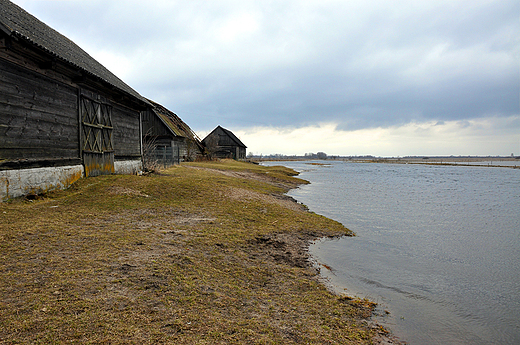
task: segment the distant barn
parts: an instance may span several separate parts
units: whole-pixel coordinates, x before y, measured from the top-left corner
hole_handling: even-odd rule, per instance
[[[142,135],[140,123],[141,112],[152,106],[149,102],[94,59],[73,42],[8,0],[0,0],[0,200],[26,194],[43,192],[50,189],[66,187],[82,176],[90,176],[115,173],[133,173],[142,169]]]
[[[152,106],[142,113],[143,142],[145,166],[152,167],[156,164],[163,166],[170,166],[185,161],[192,161],[202,154],[204,149],[200,140],[194,131],[177,115],[163,106],[153,101],[149,100]]]
[[[246,157],[246,146],[230,131],[218,125],[214,130],[203,139],[202,142],[206,148],[206,151],[212,156],[219,158],[230,158],[238,160],[245,159]]]

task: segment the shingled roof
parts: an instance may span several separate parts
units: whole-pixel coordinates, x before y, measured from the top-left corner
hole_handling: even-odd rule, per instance
[[[90,75],[146,103],[146,99],[117,77],[72,41],[36,18],[15,4],[7,0],[0,0],[0,31],[2,31],[7,35],[24,41],[44,51],[54,57],[78,69],[85,74]]]
[[[173,112],[169,110],[163,106],[153,101],[148,99],[148,100],[153,106],[152,110],[163,122],[170,130],[174,135],[184,137],[186,138],[201,141],[198,137],[184,121]]]
[[[163,106],[153,101],[148,99],[148,102],[152,104],[152,110],[159,118],[170,131],[176,136],[184,137],[188,139],[193,140],[196,144],[202,151],[203,147],[200,139],[197,135],[180,117],[173,112],[169,110]]]

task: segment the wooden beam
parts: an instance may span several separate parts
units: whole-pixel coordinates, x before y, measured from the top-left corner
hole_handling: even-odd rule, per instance
[[[39,68],[44,69],[53,69],[53,71],[56,67],[56,60],[54,59],[50,60],[48,60],[40,62],[39,64]]]
[[[13,48],[12,47],[12,43],[10,38],[8,37],[4,37],[0,38],[0,49],[5,49],[5,50]]]
[[[83,83],[87,80],[86,76],[82,73],[79,74],[81,75],[72,78],[72,81],[75,83]]]

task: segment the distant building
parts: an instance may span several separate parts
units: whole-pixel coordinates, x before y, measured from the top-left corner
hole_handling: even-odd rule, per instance
[[[218,125],[214,130],[201,141],[206,148],[207,153],[211,156],[218,158],[230,158],[238,160],[246,159],[246,146],[230,131]]]
[[[145,166],[149,169],[149,163],[154,164],[156,163],[162,166],[170,166],[185,161],[193,161],[204,152],[204,148],[199,138],[185,122],[177,115],[163,106],[150,100],[148,101],[153,105],[146,110],[142,112],[142,119],[144,155]]]

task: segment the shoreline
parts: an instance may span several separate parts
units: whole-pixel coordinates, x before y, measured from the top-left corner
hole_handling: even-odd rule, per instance
[[[329,279],[327,273],[322,273],[323,268],[329,271],[329,274],[334,274],[332,268],[322,263],[310,253],[309,246],[314,242],[322,240],[356,236],[354,232],[350,235],[320,236],[312,236],[304,240],[300,245],[305,252],[306,256],[305,260],[306,264],[316,270],[317,274],[314,278],[331,293],[341,298],[349,300],[363,300],[372,305],[373,308],[369,317],[365,318],[367,325],[375,331],[377,335],[373,339],[373,344],[380,345],[406,345],[405,341],[401,339],[393,333],[391,328],[382,325],[373,319],[373,318],[389,312],[380,310],[380,315],[375,315],[378,304],[367,299],[354,295],[348,293],[334,285]],[[305,211],[309,212],[308,208],[293,197],[285,195],[293,202],[299,205],[303,205]],[[323,163],[309,163],[313,165],[326,166],[329,164]],[[286,193],[293,189],[297,188],[302,184],[299,184],[289,189]],[[306,184],[311,182],[305,180]]]
[[[375,336],[372,337],[372,344],[379,345],[404,345],[407,343],[392,333],[392,330],[380,324],[373,319],[376,311],[377,303],[365,298],[361,298],[338,290],[328,281],[326,276],[321,273],[322,268],[330,270],[330,268],[320,262],[310,254],[309,247],[312,242],[327,239],[356,236],[354,232],[347,234],[341,234],[325,236],[321,236],[314,234],[299,235],[296,237],[290,236],[275,236],[267,235],[257,239],[257,243],[270,247],[267,251],[278,260],[284,261],[297,266],[312,269],[316,271],[315,275],[313,279],[326,288],[332,294],[343,300],[364,304],[371,310],[369,315],[363,319],[367,326],[375,332]],[[287,201],[294,204],[296,208],[306,212],[310,212],[307,207],[291,196],[285,194],[291,190],[297,188],[301,185],[311,183],[304,179],[302,182],[294,185],[287,185],[284,187],[288,188],[283,195],[277,196]],[[231,176],[258,179],[258,175],[238,174],[220,171],[217,172]],[[287,250],[284,254],[277,249],[281,248],[283,243],[293,247],[291,256],[286,256]],[[316,165],[327,165],[322,163],[312,163]],[[295,176],[301,175],[297,172]]]
[[[507,157],[503,158],[478,157],[462,158],[452,157],[432,158],[427,157],[423,158],[331,158],[320,160],[314,159],[268,159],[256,160],[254,164],[260,164],[263,162],[276,162],[305,161],[314,162],[318,161],[322,163],[309,163],[316,165],[326,165],[330,162],[366,163],[404,164],[442,165],[476,167],[488,167],[507,168],[520,169],[520,159]],[[495,164],[499,162],[507,162],[511,164]],[[477,164],[479,163],[489,163],[487,164]]]
[[[311,246],[311,254],[334,269],[321,271],[340,289],[347,288],[346,292],[362,297],[366,296],[380,303],[392,313],[388,318],[376,319],[391,329],[395,325],[394,331],[405,339],[412,341],[432,339],[448,339],[448,334],[459,325],[458,332],[453,335],[454,339],[485,338],[497,329],[496,339],[502,336],[510,341],[515,337],[514,331],[497,323],[487,332],[478,332],[473,321],[477,317],[493,316],[493,312],[481,313],[464,293],[464,282],[468,282],[489,294],[515,296],[514,291],[481,283],[478,278],[485,275],[487,271],[460,272],[461,263],[473,262],[474,254],[464,255],[464,246],[459,253],[448,241],[443,244],[442,240],[453,238],[468,238],[469,247],[477,245],[481,248],[486,248],[482,239],[487,243],[495,243],[493,234],[488,236],[484,224],[477,219],[495,219],[494,223],[512,244],[514,231],[509,220],[514,218],[510,204],[514,191],[516,177],[515,170],[502,170],[422,167],[418,166],[408,168],[388,165],[360,165],[333,163],[336,168],[335,173],[326,168],[314,169],[302,162],[286,165],[302,172],[301,176],[318,185],[288,193],[309,206],[311,210],[324,214],[352,228],[363,238],[325,241],[329,244]],[[459,311],[464,309],[466,317],[462,317],[453,310],[435,302],[451,298]],[[412,233],[416,229],[428,229],[422,233],[436,235],[409,242],[418,232]],[[458,293],[453,296],[442,294],[446,286],[436,282],[444,280]],[[444,263],[443,259],[450,262],[450,276],[438,277]],[[495,299],[481,299],[479,305],[485,305],[489,311],[499,302]],[[442,256],[434,256],[423,248],[442,248]],[[463,212],[464,208],[471,210],[481,210],[479,218]],[[490,255],[482,257],[484,262],[499,263]],[[380,188],[365,188],[382,182],[386,185]],[[376,217],[368,217],[364,214],[368,208]],[[486,195],[486,201],[479,201],[478,195]],[[415,257],[424,258],[428,260],[406,260]],[[459,282],[453,272],[461,273]],[[454,236],[463,233],[476,235]],[[408,183],[416,177],[418,182]],[[439,241],[426,241],[433,237]],[[407,251],[409,244],[413,251]],[[473,267],[480,267],[474,262]]]
[[[231,161],[182,164],[149,176],[102,176],[80,180],[67,191],[57,191],[31,199],[17,199],[0,205],[0,232],[3,259],[0,265],[0,339],[7,343],[111,343],[115,344],[198,343],[303,343],[396,344],[383,329],[369,322],[374,303],[333,295],[318,279],[318,273],[309,262],[308,243],[312,239],[350,234],[349,230],[339,223],[311,212],[283,193],[306,181],[294,177],[295,171],[281,167],[269,168]]]
[[[426,160],[422,159],[407,159],[405,158],[401,159],[392,158],[388,159],[377,159],[364,161],[351,161],[355,163],[374,163],[397,164],[416,164],[429,165],[452,166],[477,167],[484,167],[505,168],[520,169],[520,161],[516,159],[506,159],[500,160],[498,159],[492,160],[484,158],[464,159],[451,158],[443,159],[430,159]],[[505,164],[495,164],[498,162],[511,162],[511,165]],[[481,163],[483,164],[476,164]]]

